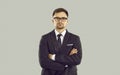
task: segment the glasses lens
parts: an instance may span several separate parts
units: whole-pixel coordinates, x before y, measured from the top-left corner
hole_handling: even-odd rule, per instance
[[[54,17],[55,21],[61,21],[59,20],[64,21],[68,20],[67,19],[66,17],[60,17],[62,18],[58,17]]]

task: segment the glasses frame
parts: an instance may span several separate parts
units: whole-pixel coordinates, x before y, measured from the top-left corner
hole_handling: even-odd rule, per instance
[[[68,20],[68,18],[66,17],[54,17],[53,19],[57,22],[61,21],[64,22]]]

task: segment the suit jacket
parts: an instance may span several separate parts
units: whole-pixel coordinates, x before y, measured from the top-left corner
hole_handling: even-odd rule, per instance
[[[42,70],[41,75],[77,75],[77,70],[76,65],[80,64],[81,63],[82,55],[82,51],[81,44],[79,36],[73,34],[67,31],[66,32],[65,36],[64,37],[63,43],[60,49],[59,47],[58,49],[57,42],[54,30],[52,31],[51,32],[44,35],[42,37],[40,41],[39,50],[39,61],[42,68]],[[55,59],[55,61],[52,60],[48,58],[48,55],[49,53],[54,54],[56,54]],[[77,54],[69,55],[70,51],[74,48],[75,48],[79,51],[78,52]],[[65,67],[65,65],[68,65],[68,67]]]

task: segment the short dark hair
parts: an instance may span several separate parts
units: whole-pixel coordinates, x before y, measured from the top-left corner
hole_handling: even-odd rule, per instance
[[[68,11],[66,9],[62,8],[58,8],[54,10],[52,16],[56,15],[54,14],[56,13],[63,12],[67,13],[66,14],[68,18]]]

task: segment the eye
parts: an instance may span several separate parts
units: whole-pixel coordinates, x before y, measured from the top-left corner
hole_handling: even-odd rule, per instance
[[[65,17],[54,17],[53,19],[57,22],[61,21],[64,22],[68,19]]]

